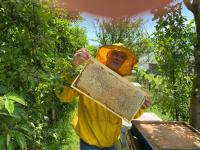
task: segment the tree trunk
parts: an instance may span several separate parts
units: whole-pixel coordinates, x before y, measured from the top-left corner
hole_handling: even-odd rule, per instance
[[[194,1],[188,0],[184,0],[184,3],[189,10],[193,13],[195,21],[196,29],[197,41],[198,42],[194,43],[194,56],[195,60],[194,69],[194,77],[192,91],[190,107],[191,109],[190,124],[195,128],[199,130],[200,130],[200,0],[192,0]]]
[[[193,82],[192,94],[191,101],[191,111],[190,124],[197,129],[200,130],[200,11],[195,11],[193,12],[196,26],[197,38],[197,42],[195,46],[194,56],[195,60],[194,72],[195,74]]]

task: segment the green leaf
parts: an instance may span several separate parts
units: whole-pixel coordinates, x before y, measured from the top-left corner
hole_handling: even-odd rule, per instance
[[[4,94],[8,91],[7,87],[0,85],[0,94]],[[0,75],[0,79],[3,79],[1,77]]]
[[[0,140],[0,148],[3,150],[5,150],[6,146],[6,139],[5,135],[2,135],[1,133]]]
[[[7,96],[8,99],[19,103],[23,105],[27,105],[26,104],[23,98],[18,95],[14,93],[9,93]]]
[[[7,150],[15,150],[15,146],[13,142],[11,140],[7,148]]]
[[[6,141],[7,149],[9,147],[10,141],[11,138],[9,132],[6,137]]]
[[[3,97],[0,97],[0,110],[4,108],[4,102]]]
[[[26,140],[24,134],[20,133],[21,132],[16,132],[15,134],[16,140],[21,149],[22,150],[24,150],[26,144]]]
[[[5,107],[8,111],[10,114],[14,111],[14,102],[10,100],[6,97],[5,106]]]

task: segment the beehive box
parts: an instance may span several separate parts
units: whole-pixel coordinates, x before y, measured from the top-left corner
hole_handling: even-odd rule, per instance
[[[133,137],[132,133],[130,129],[128,129],[126,135],[127,146],[128,148],[126,149],[131,150],[143,150],[141,146],[138,141],[138,140],[134,135]]]
[[[200,133],[196,130],[187,124],[183,122],[172,122],[152,121],[139,121],[134,120],[133,122],[132,120],[132,132],[139,140],[141,145],[143,146],[145,150],[200,150]]]
[[[128,81],[104,65],[95,60],[96,59],[91,58],[88,62],[83,70],[80,74],[75,80],[72,84],[71,86],[79,92],[87,96],[115,114],[122,118],[127,119],[129,122],[144,102],[145,92],[144,92],[140,89],[132,84]]]

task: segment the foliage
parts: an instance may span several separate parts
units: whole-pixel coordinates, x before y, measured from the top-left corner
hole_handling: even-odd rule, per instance
[[[125,17],[124,18],[112,19],[97,19],[96,22],[96,29],[98,26],[98,30],[96,30],[97,40],[100,44],[101,45],[110,45],[116,43],[122,43],[127,47],[133,50],[133,51],[138,57],[142,54],[147,53],[149,49],[148,48],[148,41],[147,36],[144,31],[142,27],[143,23],[143,20],[141,19],[136,19]]]
[[[98,47],[94,45],[87,45],[86,47],[92,56],[95,57],[96,55],[96,54]]]
[[[186,24],[186,19],[181,13],[181,4],[177,4],[166,7],[161,10],[153,11],[154,16],[154,20],[156,20],[156,31],[154,34],[153,40],[155,48],[154,52],[157,63],[158,69],[158,75],[154,80],[150,79],[154,90],[157,102],[159,106],[163,113],[170,113],[173,119],[180,120],[189,120],[189,102],[191,91],[192,82],[193,76],[193,70],[191,69],[193,64],[193,51],[194,33],[194,29],[193,22]],[[156,80],[160,80],[159,85]],[[160,15],[160,11],[164,12]]]
[[[56,132],[61,129],[55,125],[60,119],[65,119],[66,113],[70,114],[70,112],[74,110],[76,104],[61,104],[57,99],[54,93],[54,86],[56,81],[59,81],[61,72],[67,68],[72,68],[69,62],[75,50],[86,44],[86,40],[85,31],[80,28],[76,25],[77,19],[73,21],[73,18],[68,19],[60,9],[49,9],[48,4],[43,4],[38,0],[4,0],[0,2],[0,84],[0,118],[1,122],[0,127],[0,149],[47,149],[48,145],[57,146],[61,146],[67,142],[66,138],[62,136],[64,132]],[[66,119],[65,123],[69,124]]]

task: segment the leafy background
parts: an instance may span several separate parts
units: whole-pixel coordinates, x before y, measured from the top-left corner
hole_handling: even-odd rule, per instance
[[[60,75],[64,71],[71,67],[70,63],[72,54],[79,48],[87,44],[85,30],[80,28],[78,24],[81,18],[78,13],[73,16],[61,9],[51,8],[48,3],[42,3],[36,0],[8,0],[0,2],[0,84],[0,143],[0,149],[56,149],[75,141],[69,137],[72,135],[72,131],[70,124],[73,115],[72,113],[76,106],[76,102],[69,104],[63,104],[58,101],[54,93],[54,88],[55,84],[62,83],[60,80]]]

